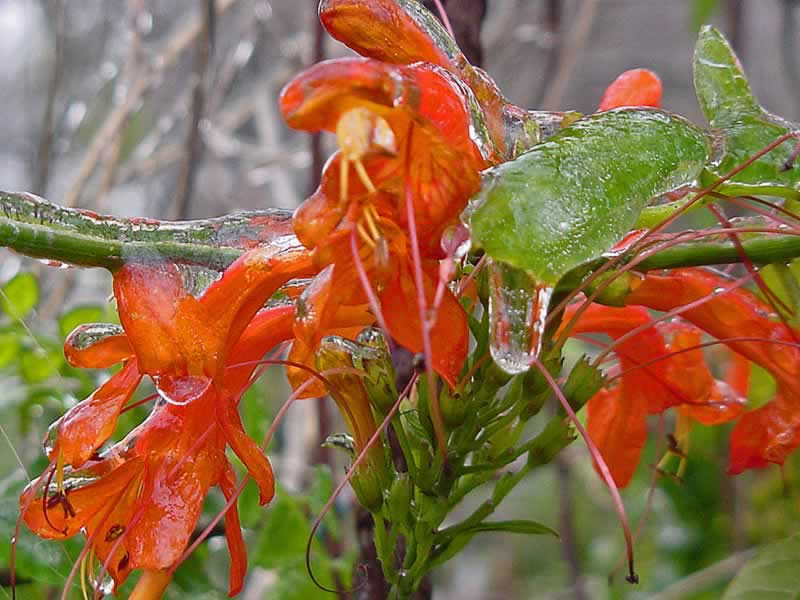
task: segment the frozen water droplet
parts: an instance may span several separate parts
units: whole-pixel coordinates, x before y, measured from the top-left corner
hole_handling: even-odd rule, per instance
[[[123,328],[119,325],[107,323],[90,323],[79,326],[71,332],[64,344],[79,351],[85,350],[111,336],[123,334],[124,332]]]
[[[493,359],[503,370],[511,374],[526,372],[541,350],[542,340],[548,307],[553,291],[553,287],[539,282],[526,272],[506,264],[489,261],[490,291],[490,348]]]
[[[193,376],[173,377],[157,376],[150,376],[156,388],[156,390],[161,399],[174,406],[185,406],[196,400],[202,396],[209,390],[212,385],[211,379],[204,377]]]

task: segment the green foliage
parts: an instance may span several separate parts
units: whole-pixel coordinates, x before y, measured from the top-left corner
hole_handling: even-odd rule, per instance
[[[726,39],[714,27],[704,27],[699,34],[693,61],[695,87],[700,105],[711,126],[721,137],[717,144],[722,152],[720,160],[709,166],[710,177],[716,178],[731,171],[787,133],[798,130],[798,126],[770,114],[760,106],[751,90],[740,63]],[[786,169],[785,165],[797,144],[798,139],[788,139],[777,148],[737,173],[730,181],[750,187],[742,190],[734,187],[731,191],[766,193],[798,199],[800,187],[800,168]]]
[[[34,308],[39,300],[39,286],[35,276],[30,273],[23,273],[18,274],[2,286],[2,293],[0,293],[0,306],[9,317],[17,320],[26,318]]]
[[[798,571],[800,567],[800,533],[781,541],[769,545],[761,549],[756,557],[747,563],[737,575],[724,594],[723,600],[795,600],[798,596]]]
[[[554,286],[567,271],[598,257],[621,239],[635,223],[641,211],[652,198],[692,181],[699,175],[710,153],[710,142],[702,131],[684,119],[659,110],[619,109],[580,119],[514,160],[490,170],[485,176],[483,189],[470,216],[472,241],[492,258],[525,270],[539,281]]]

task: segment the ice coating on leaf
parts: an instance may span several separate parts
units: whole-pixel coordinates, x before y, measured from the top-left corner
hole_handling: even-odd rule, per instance
[[[569,270],[601,256],[629,231],[650,199],[696,179],[708,157],[711,148],[707,136],[698,128],[682,118],[657,109],[618,109],[582,118],[517,158],[486,172],[482,189],[467,212],[474,246],[482,247],[491,258],[526,270],[544,284],[553,285]]]
[[[721,136],[722,160],[710,169],[712,176],[717,177],[727,173],[785,134],[800,129],[800,125],[788,122],[767,112],[757,101],[744,74],[741,64],[723,35],[713,27],[707,26],[702,29],[699,35],[693,58],[694,83],[699,103],[711,126]],[[784,165],[797,144],[797,139],[789,139],[771,152],[763,156],[734,176],[730,181],[763,188],[786,188],[800,191],[800,167],[785,169]],[[774,195],[787,195],[778,189],[764,190]]]
[[[489,300],[490,322],[490,348],[493,359],[503,370],[510,374],[515,374],[527,371],[533,361],[540,353],[548,307],[553,293],[553,287],[539,282],[525,271],[503,263],[489,261],[490,296]]]

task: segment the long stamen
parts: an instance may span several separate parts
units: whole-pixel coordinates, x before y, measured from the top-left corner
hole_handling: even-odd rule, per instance
[[[339,182],[340,186],[339,193],[339,207],[342,208],[347,204],[347,200],[349,176],[349,158],[343,153],[340,166],[340,178]]]
[[[625,579],[631,583],[638,583],[638,576],[635,572],[634,563],[633,541],[629,523],[624,505],[615,482],[607,464],[593,441],[580,422],[561,389],[547,369],[538,358],[534,358],[532,363],[542,374],[557,397],[573,425],[587,444],[588,449],[611,493],[615,508],[621,520],[625,540],[628,559],[629,574]]]
[[[425,360],[429,397],[432,410],[432,420],[438,444],[445,466],[447,465],[447,455],[446,436],[439,403],[436,377],[433,364],[433,355],[430,334],[431,324],[425,294],[422,270],[422,262],[418,242],[411,184],[406,180],[406,208],[412,253],[414,277],[417,290],[417,299]]]
[[[352,160],[352,161],[357,174],[363,184],[367,189],[370,194],[374,194],[377,192],[376,188],[370,178],[360,158],[356,158]]]

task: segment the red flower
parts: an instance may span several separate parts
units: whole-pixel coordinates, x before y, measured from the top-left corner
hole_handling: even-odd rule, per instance
[[[687,324],[676,322],[661,324],[653,323],[648,310],[638,307],[616,308],[592,304],[586,309],[570,331],[570,336],[585,333],[604,333],[616,340],[627,336],[616,344],[614,351],[619,361],[619,368],[609,374],[620,379],[611,386],[603,389],[589,400],[587,430],[607,463],[617,485],[623,487],[628,484],[638,464],[647,434],[646,415],[660,413],[673,406],[679,406],[681,411],[705,424],[713,424],[733,419],[742,411],[744,400],[724,382],[714,381],[700,349],[673,354],[688,349],[700,342],[700,332]],[[564,322],[569,322],[579,305],[574,305],[566,311]],[[641,327],[641,331],[627,337],[633,330]]]
[[[729,472],[736,474],[748,468],[763,467],[771,463],[782,464],[788,455],[800,445],[800,405],[797,400],[800,396],[800,348],[797,344],[797,333],[772,315],[771,308],[749,290],[732,286],[731,281],[705,269],[677,269],[667,273],[651,274],[633,281],[632,290],[625,299],[626,304],[636,304],[663,311],[686,305],[694,305],[681,313],[683,318],[718,339],[735,338],[724,343],[732,350],[769,371],[777,382],[778,392],[775,398],[762,408],[746,413],[740,418],[731,435]]]
[[[295,247],[266,247],[247,252],[197,299],[186,291],[179,270],[173,265],[127,265],[115,273],[114,288],[125,333],[87,343],[85,328],[70,336],[66,354],[75,365],[99,367],[123,359],[126,366],[88,399],[74,408],[57,423],[49,453],[55,464],[41,493],[41,480],[31,483],[21,497],[22,516],[31,529],[43,537],[65,538],[84,530],[92,551],[106,566],[118,586],[134,568],[158,573],[173,567],[187,545],[210,486],[219,485],[227,498],[231,496],[236,481],[224,452],[230,444],[259,486],[262,504],[271,500],[275,489],[270,463],[243,429],[236,406],[258,361],[268,349],[292,336],[293,307],[281,306],[256,313],[273,292],[290,278],[309,274],[310,264],[307,254]],[[135,389],[142,372],[151,376],[162,397],[147,420],[111,448],[98,455],[97,450],[111,435],[123,405]],[[239,591],[247,562],[235,507],[226,514],[228,540],[231,553],[231,595]]]
[[[315,265],[322,270],[300,299],[293,356],[306,362],[323,335],[332,332],[334,315],[368,305],[371,293],[378,300],[385,325],[393,337],[415,353],[423,351],[423,327],[417,303],[419,292],[412,250],[411,211],[419,244],[423,290],[426,306],[433,307],[439,280],[438,259],[444,255],[440,241],[446,229],[455,227],[468,198],[479,189],[479,171],[486,163],[471,139],[467,92],[443,71],[430,65],[394,66],[372,60],[350,59],[324,62],[311,68],[290,82],[281,94],[281,110],[291,126],[314,131],[325,129],[336,133],[342,150],[326,164],[320,187],[295,213],[295,230],[301,242],[311,249]],[[454,295],[444,286],[431,330],[433,367],[453,386],[464,362],[468,347],[468,329],[465,315]],[[366,291],[358,271],[369,280],[372,290]],[[362,325],[363,309],[351,325]],[[295,373],[295,383],[308,376]]]

